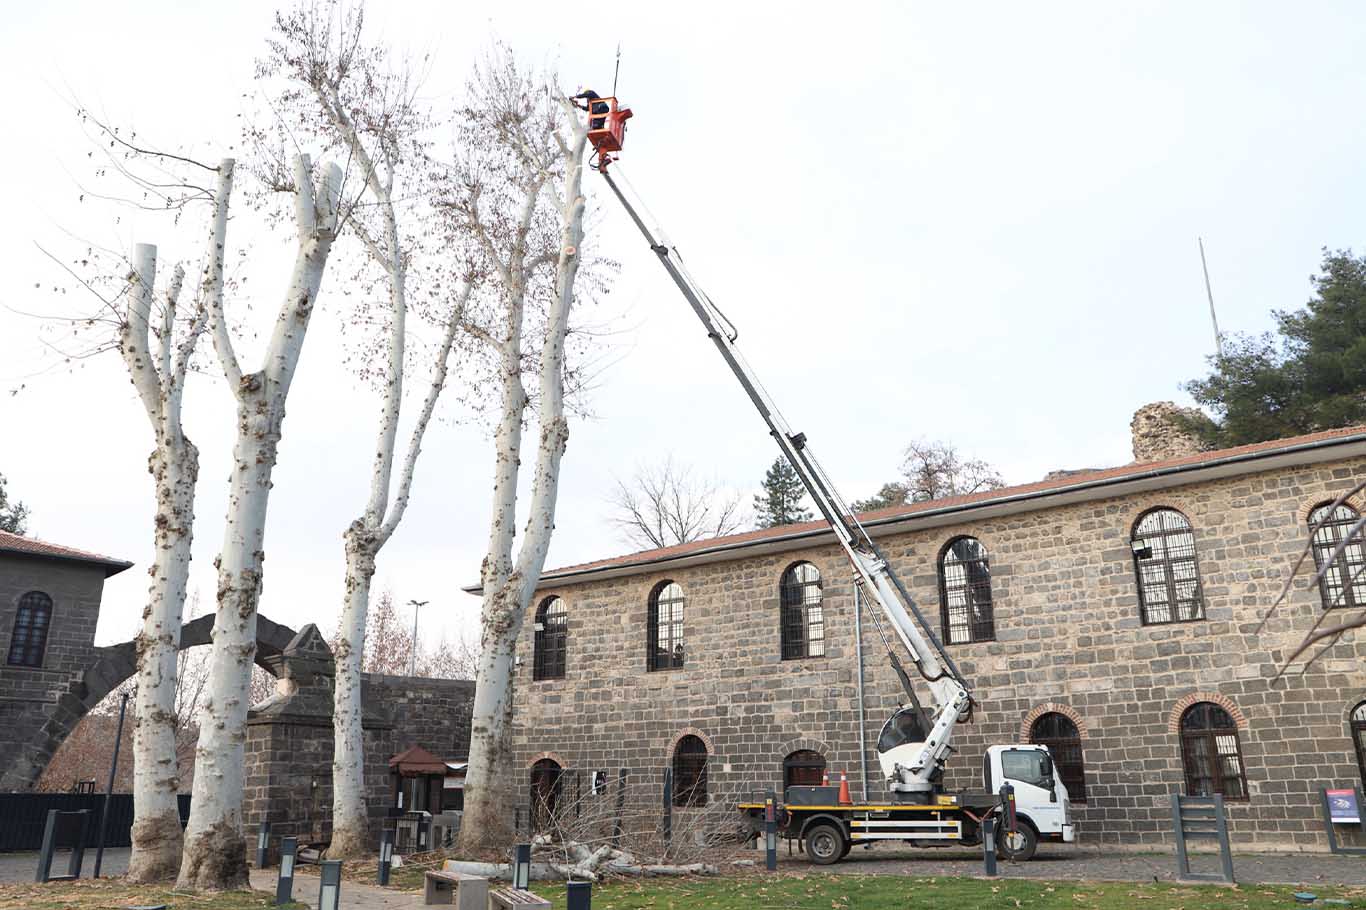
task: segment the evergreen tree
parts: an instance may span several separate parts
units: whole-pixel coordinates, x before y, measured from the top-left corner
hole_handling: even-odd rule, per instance
[[[6,478],[0,473],[0,531],[21,535],[26,534],[26,523],[29,512],[26,506],[19,502],[10,502],[6,488]]]
[[[754,506],[758,527],[766,528],[809,521],[813,518],[813,513],[802,505],[806,495],[806,491],[798,475],[785,458],[779,456],[767,471],[762,486],[762,491],[754,496]]]
[[[1304,308],[1293,312],[1273,311],[1278,333],[1252,337],[1237,334],[1226,339],[1224,357],[1211,357],[1211,375],[1185,384],[1186,390],[1215,417],[1190,421],[1188,427],[1212,447],[1229,447],[1329,429],[1366,423],[1366,257],[1355,257],[1349,251],[1325,252],[1320,274],[1311,278],[1315,295]]]

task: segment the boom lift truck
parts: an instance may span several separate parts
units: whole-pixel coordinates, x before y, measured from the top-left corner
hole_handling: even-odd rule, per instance
[[[802,433],[793,432],[735,346],[737,329],[691,277],[677,251],[658,228],[649,227],[609,169],[623,146],[630,110],[611,97],[594,99],[589,134],[599,171],[701,322],[845,552],[864,602],[870,613],[907,700],[885,723],[877,741],[878,760],[890,795],[884,802],[860,803],[840,797],[848,788],[789,786],[776,812],[782,837],[801,840],[809,857],[818,864],[836,863],[857,843],[898,840],[920,846],[979,845],[982,820],[995,814],[1009,815],[997,795],[1004,783],[1013,786],[1016,801],[1013,824],[998,824],[1000,852],[1019,861],[1033,857],[1039,837],[1070,842],[1076,839],[1070,804],[1046,746],[1027,744],[989,746],[982,759],[982,790],[948,792],[941,784],[955,726],[970,718],[974,704],[967,684],[885,557],[821,468]],[[910,677],[886,637],[884,617],[930,691],[930,706],[922,705]],[[761,832],[766,805],[758,802],[739,805],[752,831]]]

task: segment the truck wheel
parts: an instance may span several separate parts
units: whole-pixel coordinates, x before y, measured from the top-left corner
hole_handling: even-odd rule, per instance
[[[845,853],[845,839],[841,831],[832,824],[825,823],[815,825],[808,829],[804,837],[806,853],[813,862],[820,865],[830,865],[842,858]]]
[[[1003,827],[997,830],[997,844],[998,852],[1004,857],[1013,861],[1022,862],[1030,860],[1036,853],[1038,842],[1038,837],[1032,826],[1021,819],[1017,824],[1016,830],[1013,834]]]

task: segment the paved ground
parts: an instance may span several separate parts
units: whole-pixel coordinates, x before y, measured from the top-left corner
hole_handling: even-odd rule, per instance
[[[0,883],[13,882],[33,882],[38,864],[39,852],[0,853]],[[130,848],[106,848],[103,856],[101,868],[101,876],[120,875],[126,873]],[[54,856],[51,870],[52,874],[66,874],[70,855],[69,851],[58,851]],[[86,849],[83,860],[82,877],[91,877],[95,861],[95,850]]]
[[[352,881],[343,881],[340,904],[342,910],[384,910],[388,908],[414,908],[423,906],[422,894],[417,892],[402,892]],[[319,876],[312,874],[295,875],[292,898],[313,907],[318,905]],[[255,889],[275,892],[278,870],[273,869],[261,870],[252,869],[251,874],[251,884]]]
[[[1175,853],[1102,853],[1093,848],[1043,844],[1032,861],[1018,864],[1002,863],[998,866],[1003,877],[1070,880],[1164,881],[1175,880]],[[1366,885],[1366,857],[1323,854],[1234,854],[1234,878],[1245,883],[1325,884]],[[981,875],[983,870],[981,852],[879,846],[869,850],[855,848],[846,859],[827,869],[845,874],[895,874],[921,877]],[[1196,855],[1192,857],[1192,871],[1219,872],[1218,855]],[[780,869],[792,864],[812,869],[800,855],[789,856],[780,848]],[[762,864],[762,853],[757,854],[758,863]]]

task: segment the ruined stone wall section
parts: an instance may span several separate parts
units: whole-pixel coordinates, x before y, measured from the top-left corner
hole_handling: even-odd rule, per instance
[[[987,545],[992,573],[997,639],[949,648],[981,703],[972,723],[959,728],[947,783],[955,787],[980,786],[980,754],[987,744],[1017,742],[1025,719],[1043,705],[1065,704],[1081,719],[1088,804],[1079,808],[1082,836],[1095,843],[1156,844],[1168,839],[1170,793],[1184,790],[1179,739],[1168,727],[1173,711],[1190,693],[1217,693],[1237,707],[1250,799],[1229,804],[1234,841],[1242,848],[1324,849],[1316,788],[1361,780],[1346,725],[1353,694],[1366,690],[1366,641],[1341,643],[1306,673],[1271,682],[1281,662],[1320,614],[1319,593],[1298,586],[1263,632],[1256,629],[1308,533],[1299,517],[1305,504],[1331,499],[1366,472],[1366,458],[1323,465],[1290,468],[882,538],[881,544],[924,611],[940,632],[936,556],[951,537],[970,533]],[[781,785],[784,751],[794,742],[822,742],[831,774],[846,771],[857,794],[860,752],[852,590],[841,555],[833,545],[633,577],[546,588],[536,594],[563,596],[569,614],[565,679],[532,682],[532,624],[519,642],[515,689],[517,766],[525,768],[531,755],[552,751],[580,771],[623,768],[655,780],[670,760],[669,747],[687,727],[704,731],[714,748],[708,772],[714,794]],[[1195,532],[1207,617],[1194,623],[1142,626],[1129,536],[1134,518],[1153,505],[1171,505],[1189,517]],[[778,585],[784,570],[799,559],[815,563],[823,578],[827,655],[784,662],[780,650]],[[646,598],[667,577],[684,587],[686,667],[674,671],[646,672]],[[899,689],[875,630],[865,622],[866,719],[869,744],[898,702]],[[870,749],[870,797],[887,796]]]
[[[1135,462],[1144,463],[1192,455],[1206,449],[1200,440],[1179,425],[1178,418],[1198,418],[1204,415],[1196,409],[1181,407],[1170,401],[1152,403],[1139,408],[1135,413],[1131,423],[1132,448]]]

